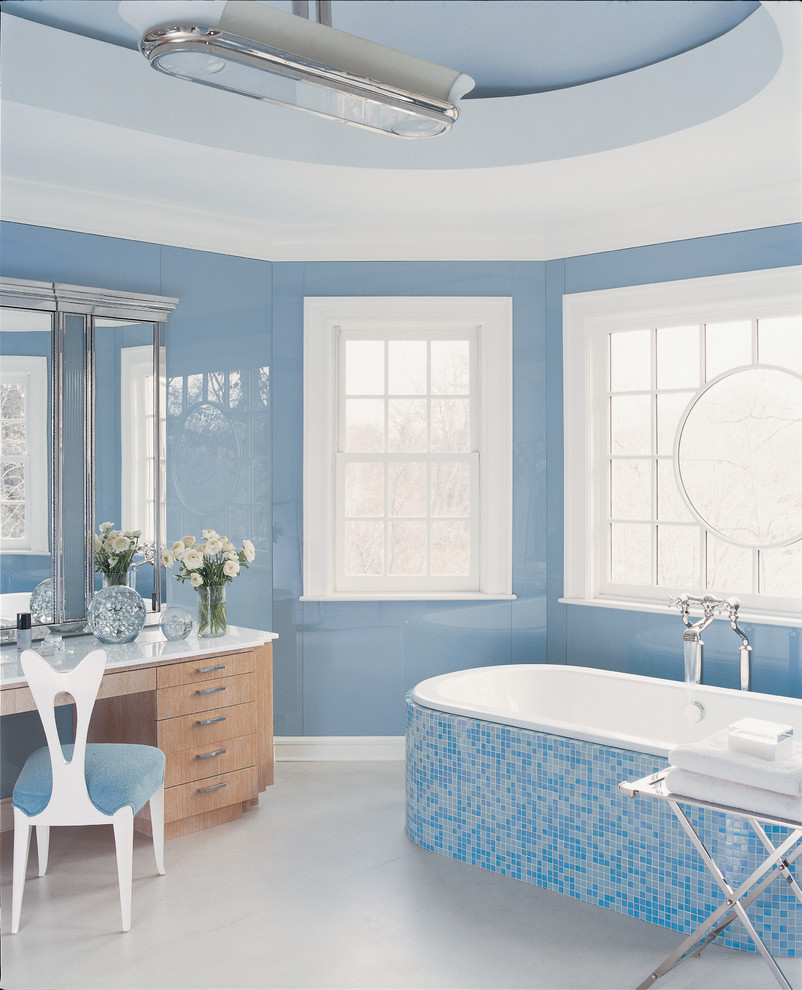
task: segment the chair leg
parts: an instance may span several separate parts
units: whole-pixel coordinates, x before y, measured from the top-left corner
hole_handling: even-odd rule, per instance
[[[157,871],[161,875],[165,875],[164,856],[164,788],[162,784],[149,800],[153,845]]]
[[[30,843],[31,827],[28,823],[28,818],[21,810],[14,808],[14,837],[12,887],[12,914],[11,931],[14,935],[18,932],[19,927]]]
[[[36,829],[38,864],[38,873],[39,877],[43,877],[47,871],[49,855],[49,849],[50,827],[46,825],[37,825]]]
[[[132,874],[133,846],[133,815],[131,807],[126,807],[119,810],[113,817],[112,821],[115,839],[116,855],[122,919],[122,931],[129,931],[131,926]]]

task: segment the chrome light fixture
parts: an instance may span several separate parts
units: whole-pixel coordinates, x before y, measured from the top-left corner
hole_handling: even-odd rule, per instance
[[[475,85],[472,78],[456,71],[251,0],[180,0],[172,1],[122,0],[119,6],[121,16],[143,33],[138,46],[153,68],[173,76],[280,105],[284,105],[379,132],[406,138],[433,137],[447,132],[459,115],[458,102]]]

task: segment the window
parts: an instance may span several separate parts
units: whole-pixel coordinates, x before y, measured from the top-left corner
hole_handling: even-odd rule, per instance
[[[722,476],[737,477],[721,452],[708,470],[694,472],[695,498],[691,499],[679,453],[689,434],[678,432],[704,390],[748,370],[772,368],[798,393],[802,387],[802,277],[798,267],[573,295],[565,299],[565,501],[566,599],[597,604],[665,606],[668,598],[682,592],[738,595],[745,609],[760,616],[792,617],[802,607],[802,542],[797,524],[790,540],[745,540],[737,535],[739,504],[754,496],[748,481],[721,485]],[[779,424],[785,440],[775,444],[771,460],[762,464],[760,478],[765,493],[767,476],[776,478],[762,514],[787,512],[790,518],[802,519],[802,486],[787,480],[802,461],[798,414]],[[725,440],[752,417],[765,425],[771,413],[765,407],[711,421],[699,433],[697,446],[706,456],[729,449]],[[710,522],[713,505],[727,525]],[[772,496],[785,486],[785,508]]]
[[[304,502],[304,598],[368,598],[511,597],[511,300],[503,298],[308,298],[305,305]]]
[[[44,356],[3,356],[0,384],[0,426],[2,430],[0,513],[1,546],[3,551],[48,553],[48,511],[49,497],[47,467],[47,360]]]
[[[120,351],[121,465],[121,528],[126,529],[140,529],[143,543],[155,543],[155,531],[156,463],[154,445],[154,362],[152,345],[122,347]],[[165,453],[163,448],[160,452],[160,492],[165,492]],[[162,497],[160,508],[161,512],[160,531],[165,534],[166,504]],[[164,438],[166,414],[162,405],[159,436]]]

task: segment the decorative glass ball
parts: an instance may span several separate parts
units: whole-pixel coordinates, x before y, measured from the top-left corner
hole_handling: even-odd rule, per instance
[[[50,624],[53,622],[53,607],[52,580],[48,578],[39,583],[33,590],[31,594],[29,607],[32,614],[32,619],[34,623],[39,624],[45,623]]]
[[[101,643],[110,645],[132,642],[143,628],[146,616],[146,608],[141,595],[133,589],[122,585],[117,585],[103,588],[94,594],[89,609],[89,624],[96,637]]]
[[[159,623],[161,629],[167,640],[175,641],[185,639],[192,630],[192,618],[187,609],[174,605],[166,608],[162,614]]]

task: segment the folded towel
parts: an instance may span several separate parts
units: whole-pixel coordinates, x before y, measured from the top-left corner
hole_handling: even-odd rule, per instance
[[[763,789],[686,771],[670,767],[665,778],[665,784],[668,791],[677,796],[682,796],[755,813],[758,817],[765,816],[787,820],[795,823],[802,822],[802,797],[794,797]]]
[[[787,795],[802,796],[802,746],[795,743],[792,757],[774,762],[728,749],[728,730],[724,729],[696,742],[682,744],[674,748],[668,755],[669,763],[677,768]]]

